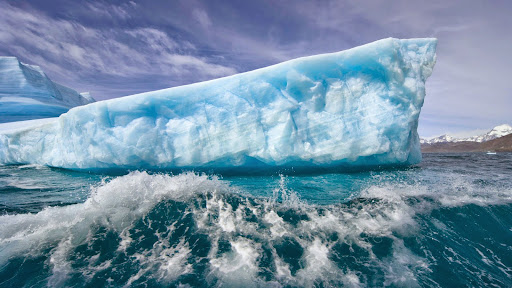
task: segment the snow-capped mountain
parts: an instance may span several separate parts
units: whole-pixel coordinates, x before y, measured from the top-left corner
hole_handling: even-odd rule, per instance
[[[512,134],[512,126],[507,124],[503,124],[493,128],[493,129],[486,133],[481,135],[474,136],[463,138],[459,138],[453,137],[449,135],[443,135],[429,139],[421,138],[420,141],[421,144],[450,143],[449,142],[453,143],[466,141],[482,143],[511,134]]]
[[[454,142],[455,138],[454,138],[451,136],[444,134],[446,135],[443,135],[430,139],[421,138],[420,141],[421,144],[430,144],[439,143]]]

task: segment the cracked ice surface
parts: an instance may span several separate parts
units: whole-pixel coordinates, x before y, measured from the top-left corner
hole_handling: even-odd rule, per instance
[[[405,165],[421,162],[419,139],[417,132],[418,119],[425,95],[425,81],[431,75],[435,60],[436,39],[414,39],[402,40],[389,38],[344,51],[295,59],[262,69],[204,82],[124,97],[73,108],[53,122],[21,130],[0,134],[0,164],[30,163],[75,169],[170,169],[184,167],[249,167],[267,165],[274,167],[315,167]]]

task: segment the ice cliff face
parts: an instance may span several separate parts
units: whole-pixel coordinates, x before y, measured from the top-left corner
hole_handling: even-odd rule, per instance
[[[94,99],[87,94],[79,94],[74,90],[51,81],[41,69],[40,67],[26,64],[19,62],[17,58],[13,57],[0,57],[0,123],[33,119],[52,117],[57,117],[63,113],[67,112],[70,108],[94,102]]]
[[[75,169],[122,169],[200,167],[267,166],[290,167],[327,167],[405,165],[420,162],[421,156],[417,128],[419,115],[425,96],[425,81],[431,75],[435,60],[436,39],[418,39],[402,40],[389,38],[341,52],[300,58],[257,70],[210,81],[125,97],[74,108],[54,122],[30,129],[0,134],[0,164],[33,163]]]

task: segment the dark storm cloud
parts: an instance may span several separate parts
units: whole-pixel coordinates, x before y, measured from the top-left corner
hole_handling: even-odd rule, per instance
[[[55,80],[83,91],[90,90],[96,98],[103,99],[190,83],[254,69],[301,56],[338,51],[387,37],[409,38],[414,37],[435,37],[439,38],[437,66],[427,85],[427,95],[420,122],[420,134],[427,136],[449,132],[488,128],[494,125],[511,122],[510,111],[512,100],[508,78],[512,58],[508,55],[512,42],[511,4],[507,1],[250,1],[54,1],[0,1],[0,54],[19,56],[23,61],[42,66]]]

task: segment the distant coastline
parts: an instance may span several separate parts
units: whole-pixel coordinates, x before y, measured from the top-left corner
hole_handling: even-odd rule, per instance
[[[495,139],[481,143],[468,141],[458,142],[432,143],[434,144],[421,143],[421,149],[422,153],[432,153],[467,152],[485,152],[489,151],[502,152],[512,152],[512,134]]]

